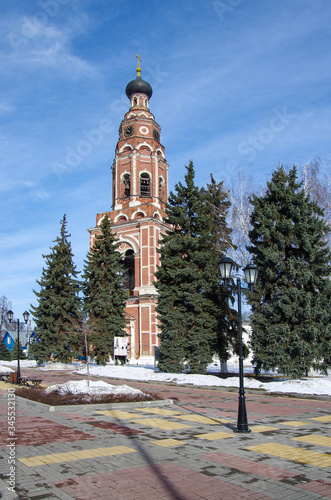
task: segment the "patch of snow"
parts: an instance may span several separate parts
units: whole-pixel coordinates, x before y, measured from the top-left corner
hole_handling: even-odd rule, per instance
[[[269,392],[290,393],[306,394],[325,395],[331,395],[331,380],[327,378],[321,378],[307,378],[296,380],[280,380],[272,382],[266,383],[264,385],[265,390]]]
[[[157,382],[163,382],[177,384],[188,384],[196,386],[215,387],[226,387],[239,388],[239,377],[219,378],[213,374],[220,374],[220,365],[219,361],[216,361],[207,367],[208,375],[204,375],[169,373],[161,373],[152,365],[120,365],[108,364],[104,366],[97,365],[93,363],[89,365],[90,376],[105,377],[138,381]],[[331,370],[326,376],[322,376],[319,372],[315,372],[313,377],[305,378],[297,380],[287,379],[285,377],[269,382],[262,382],[250,377],[245,377],[244,382],[245,389],[262,389],[268,392],[305,394],[316,395],[326,395],[331,396]],[[70,370],[81,375],[87,375],[87,368],[85,364],[73,363],[74,364],[56,363],[52,362],[38,368],[41,370]],[[0,372],[6,373],[12,371],[16,371],[17,361],[0,361]],[[235,359],[228,361],[227,366],[229,372],[235,374],[239,372],[239,362]],[[254,368],[248,360],[244,360],[244,374],[253,374]],[[35,361],[25,360],[21,360],[20,364],[21,368],[28,368],[37,366]],[[125,386],[118,390],[116,385],[116,393],[123,391]],[[92,388],[95,382],[90,382]],[[274,376],[278,372],[272,372]],[[97,391],[102,391],[101,387]]]
[[[20,367],[23,368],[30,368],[38,366],[35,360],[20,360]],[[0,360],[1,370],[3,365],[15,367],[16,369],[17,365],[17,360],[10,361]]]
[[[39,369],[45,371],[52,370],[56,371],[67,370],[73,370],[75,367],[75,365],[66,363],[56,362],[48,362],[48,363],[44,365],[39,367]]]
[[[102,394],[143,394],[143,392],[137,389],[132,388],[126,385],[119,386],[110,384],[103,381],[90,381],[88,385],[88,380],[83,380],[79,381],[69,381],[65,383],[61,384],[57,384],[47,387],[45,391],[47,393],[59,390],[61,394],[87,394],[91,395]]]
[[[239,377],[220,378],[213,375],[205,375],[169,373],[161,373],[150,366],[117,366],[111,365],[101,366],[95,365],[89,367],[90,376],[96,376],[139,381],[160,382],[164,382],[178,384],[190,384],[195,386],[216,387],[239,387]],[[297,380],[283,378],[283,379],[271,382],[262,382],[255,379],[245,377],[244,382],[245,389],[262,389],[268,392],[293,393],[324,395],[331,395],[331,371],[328,376],[320,377],[308,378]],[[85,375],[87,371],[86,367],[75,371],[81,375]],[[247,373],[251,373],[251,371],[246,371],[246,366],[243,370]]]
[[[4,374],[9,373],[13,373],[14,371],[14,370],[8,367],[1,364],[0,368],[0,372]]]

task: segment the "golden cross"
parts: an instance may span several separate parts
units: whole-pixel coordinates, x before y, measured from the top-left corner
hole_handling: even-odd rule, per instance
[[[141,70],[140,65],[140,63],[141,59],[139,55],[136,55],[136,56],[138,60],[138,66],[136,70],[137,72],[137,76],[140,77]]]

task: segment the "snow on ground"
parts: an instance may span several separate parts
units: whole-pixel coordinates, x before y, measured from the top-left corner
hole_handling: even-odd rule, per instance
[[[73,364],[64,363],[58,362],[51,362],[39,367],[39,369],[44,371],[53,370],[61,371],[62,370],[72,370],[73,368]]]
[[[221,372],[219,363],[214,363],[208,366],[208,375],[203,375],[164,373],[158,372],[154,365],[117,365],[109,364],[105,366],[99,366],[93,363],[89,365],[89,371],[91,376],[96,376],[138,381],[163,382],[178,384],[190,384],[195,386],[216,387],[226,387],[239,388],[239,379],[237,376],[225,378],[219,378],[212,374]],[[262,382],[250,377],[245,377],[244,382],[245,389],[260,389],[268,392],[285,393],[292,393],[316,395],[326,395],[331,396],[331,370],[326,377],[316,373],[314,377],[307,377],[297,380],[286,379],[285,377],[279,378],[271,382]],[[78,374],[83,375],[87,375],[87,368],[85,364],[77,363],[70,364],[58,363],[49,363],[38,368],[40,370],[70,370]],[[6,372],[12,368],[15,372],[18,361],[0,361],[0,372]],[[237,374],[239,370],[238,366],[238,362],[232,361],[227,364],[229,373]],[[244,374],[253,374],[255,368],[245,359]],[[21,368],[36,367],[36,361],[21,360]],[[277,373],[272,373],[272,375],[277,375]]]
[[[143,394],[143,392],[137,389],[132,388],[126,385],[116,386],[103,381],[94,381],[82,380],[80,381],[69,381],[63,384],[57,384],[47,387],[46,390],[47,393],[59,390],[61,394],[65,395],[69,393],[74,394],[85,394],[94,395],[98,394],[102,395],[107,394]]]
[[[11,373],[15,371],[15,370],[12,369],[7,366],[5,366],[1,364],[0,365],[0,372],[4,374]]]
[[[223,379],[211,374],[207,375],[159,373],[153,366],[120,366],[108,365],[104,366],[90,365],[89,370],[91,376],[98,376],[138,381],[165,382],[177,384],[191,384],[195,386],[215,387],[239,387],[239,377],[231,377]],[[271,382],[261,382],[252,378],[245,377],[244,382],[245,389],[262,389],[268,392],[295,393],[322,395],[331,395],[331,371],[329,375],[323,377],[305,378],[298,380],[294,380],[282,378]],[[87,374],[87,369],[85,365],[83,368],[77,370],[76,373],[83,375]],[[251,371],[245,367],[244,371],[247,373]]]
[[[36,367],[37,364],[35,360],[20,360],[20,367],[23,368],[27,368]],[[17,360],[10,361],[0,360],[0,369],[1,371],[4,365],[11,367],[13,367],[16,371],[17,364]]]

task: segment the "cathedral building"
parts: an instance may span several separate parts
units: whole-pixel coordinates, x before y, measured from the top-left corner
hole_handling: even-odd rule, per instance
[[[99,227],[104,216],[108,215],[112,222],[112,229],[116,234],[120,243],[119,249],[123,257],[126,276],[126,329],[129,336],[128,358],[133,362],[144,357],[154,356],[155,349],[159,344],[158,334],[159,330],[157,315],[155,309],[157,302],[157,292],[154,285],[154,274],[159,264],[159,255],[157,251],[162,233],[166,232],[167,226],[164,222],[166,204],[168,196],[168,164],[165,158],[165,150],[161,143],[161,130],[149,108],[149,101],[152,95],[152,89],[149,83],[141,78],[140,60],[138,55],[137,77],[126,85],[126,94],[129,100],[129,108],[119,127],[119,138],[112,167],[112,206],[111,211],[96,214],[96,227],[89,230],[91,247],[96,234],[100,233]]]

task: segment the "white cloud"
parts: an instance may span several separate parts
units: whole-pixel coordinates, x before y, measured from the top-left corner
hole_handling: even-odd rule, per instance
[[[8,65],[7,70],[27,67],[31,70],[35,68],[59,71],[58,77],[63,72],[67,77],[76,78],[87,77],[96,78],[98,75],[97,67],[72,52],[72,43],[76,37],[81,35],[87,32],[89,23],[87,15],[83,13],[75,17],[69,17],[67,21],[63,24],[53,24],[57,20],[50,17],[44,22],[40,21],[37,16],[24,16],[17,19],[15,23],[10,23],[11,29],[7,34],[8,50],[2,56],[5,63]]]

